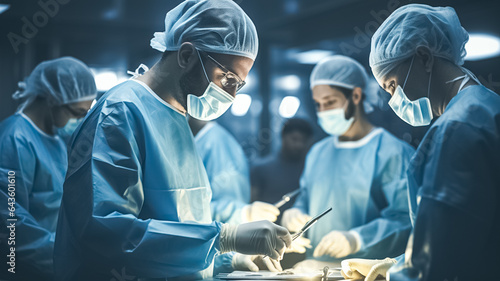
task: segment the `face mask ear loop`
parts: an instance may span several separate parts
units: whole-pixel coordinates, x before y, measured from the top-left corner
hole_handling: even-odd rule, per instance
[[[412,67],[414,60],[415,56],[415,54],[412,58],[408,72],[403,85],[403,91],[404,89],[404,88],[406,84],[408,78]]]
[[[344,117],[347,121],[348,119],[346,116],[346,115],[348,112],[349,106],[350,102],[349,104],[349,99],[346,99],[346,102],[343,104],[342,109],[343,109],[345,114],[344,113]],[[352,101],[353,93],[351,93],[351,97],[350,97]],[[352,115],[349,119],[353,117],[354,117],[354,111]]]
[[[432,72],[432,67],[431,69],[429,80],[428,89],[428,96],[427,96],[429,99],[430,101],[430,88],[431,84]]]
[[[47,105],[49,105],[50,111],[49,109],[50,114],[50,118],[52,123],[51,126],[53,135],[57,133],[57,129],[55,125],[55,121],[53,115],[54,107],[56,106],[51,106],[47,100]]]
[[[198,56],[200,60],[202,67],[203,70],[207,80],[210,85],[210,81],[211,83],[210,79],[208,77],[208,76],[205,69],[204,64],[201,58],[200,53],[198,50],[199,49],[196,49],[197,51]]]

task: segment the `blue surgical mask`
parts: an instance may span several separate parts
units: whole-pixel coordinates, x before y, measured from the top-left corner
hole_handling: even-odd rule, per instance
[[[410,66],[409,70],[402,88],[398,85],[393,95],[389,101],[389,105],[393,110],[396,114],[400,118],[407,123],[413,126],[425,126],[430,124],[433,117],[430,101],[428,97],[430,92],[430,78],[429,81],[428,92],[427,97],[423,97],[418,99],[414,101],[410,101],[403,91],[403,89],[409,76],[414,59],[413,56]],[[430,75],[432,76],[432,70]]]
[[[205,121],[213,120],[219,117],[226,112],[233,102],[235,98],[214,83],[210,81],[207,74],[199,53],[198,53],[202,66],[202,67],[209,84],[205,91],[203,95],[199,97],[192,94],[188,94],[187,99],[187,110],[188,114],[194,118]]]
[[[58,135],[63,139],[66,144],[69,144],[69,142],[73,133],[74,133],[76,129],[83,120],[83,118],[78,119],[74,118],[70,118],[66,125],[65,126],[61,128],[57,128],[57,135]]]
[[[323,130],[327,133],[331,135],[343,135],[351,126],[354,121],[353,117],[347,120],[345,117],[345,109],[341,108],[319,112],[317,113],[318,119],[319,124]]]

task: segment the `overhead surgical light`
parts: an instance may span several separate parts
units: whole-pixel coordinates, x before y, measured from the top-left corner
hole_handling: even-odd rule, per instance
[[[246,115],[252,103],[252,97],[246,94],[237,94],[231,108],[231,113],[235,116],[242,116]]]
[[[123,76],[118,76],[116,72],[109,70],[102,70],[91,68],[92,73],[93,72],[98,92],[99,91],[106,91],[110,89],[120,83],[126,80],[127,78]]]
[[[256,77],[255,72],[251,71],[247,76],[245,79],[246,84],[245,85],[243,89],[245,89],[242,91],[245,91],[252,88],[257,86],[256,82],[258,82]]]
[[[281,117],[286,118],[290,118],[294,116],[298,110],[300,106],[300,101],[297,97],[293,96],[287,96],[283,98],[279,107],[279,113]]]
[[[284,4],[284,9],[287,14],[297,14],[300,10],[299,4],[298,0],[286,0]]]
[[[10,5],[8,4],[0,4],[0,14],[1,14],[6,11],[10,8]]]
[[[322,60],[323,59],[334,54],[334,52],[326,50],[321,50],[317,49],[315,50],[311,50],[294,54],[293,56],[296,61],[301,64],[316,64]]]
[[[276,85],[279,89],[283,90],[292,91],[297,90],[301,87],[301,82],[300,78],[296,75],[287,75],[281,77],[276,80]]]
[[[500,38],[496,36],[486,34],[470,33],[469,36],[469,40],[466,44],[465,47],[467,54],[465,60],[473,61],[486,59],[498,56],[500,55]]]

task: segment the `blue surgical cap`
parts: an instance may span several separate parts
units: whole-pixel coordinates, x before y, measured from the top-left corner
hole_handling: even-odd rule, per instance
[[[373,111],[372,105],[376,105],[376,99],[372,98],[371,88],[368,90],[368,85],[369,79],[365,69],[360,63],[350,57],[339,55],[328,57],[319,62],[314,68],[311,74],[310,81],[310,86],[311,90],[317,85],[325,85],[336,86],[348,89],[353,89],[356,87],[360,87],[365,95],[364,104],[364,108],[367,113]]]
[[[433,55],[439,57],[444,58],[459,66],[463,64],[466,53],[465,49],[465,45],[468,40],[468,34],[462,26],[454,9],[450,7],[433,7],[421,4],[410,4],[402,7],[393,12],[383,23],[373,35],[371,43],[371,50],[369,60],[370,66],[375,77],[379,81],[404,60],[414,55],[418,46],[424,46],[429,48]]]
[[[156,32],[151,42],[151,47],[162,52],[167,51],[177,51],[183,42],[191,42],[197,49],[209,52],[241,56],[255,60],[258,50],[258,38],[256,29],[252,21],[242,9],[235,3],[231,0],[186,0],[167,13],[165,20],[165,32]]]
[[[20,89],[13,96],[14,99],[27,99],[24,104],[26,105],[37,97],[42,97],[48,100],[52,105],[60,105],[83,101],[93,100],[97,95],[96,83],[90,69],[81,61],[71,57],[64,57],[43,62],[38,65],[24,82],[19,83]]]

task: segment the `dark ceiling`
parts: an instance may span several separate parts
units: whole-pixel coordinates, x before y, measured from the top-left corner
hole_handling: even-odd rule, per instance
[[[0,15],[0,67],[0,104],[6,104],[18,81],[28,74],[40,61],[66,55],[74,56],[94,67],[118,67],[133,69],[141,62],[153,62],[160,54],[149,47],[149,42],[154,32],[164,30],[165,13],[182,1],[152,0],[0,0],[0,3],[6,3],[11,5],[10,9]],[[395,8],[410,3],[410,1],[388,0],[236,0],[255,22],[260,37],[261,53],[266,47],[275,46],[282,48],[338,48],[341,43],[348,46],[356,46],[349,49],[350,55],[366,63],[369,51],[369,38],[383,19]],[[417,1],[421,3],[452,6],[456,9],[463,26],[470,32],[486,32],[500,36],[500,2],[493,0],[479,0],[473,1],[457,0],[449,1]],[[27,42],[19,44],[19,52],[15,52],[7,34],[22,35],[26,20],[32,23],[34,15],[39,15],[43,8],[38,3],[48,3],[57,4],[58,11],[48,16],[46,24],[39,28]],[[466,64],[486,79],[489,75],[500,82],[499,58]],[[0,105],[0,109],[4,112],[4,107]],[[43,21],[43,16],[37,19]],[[1,114],[0,119],[6,116]]]

